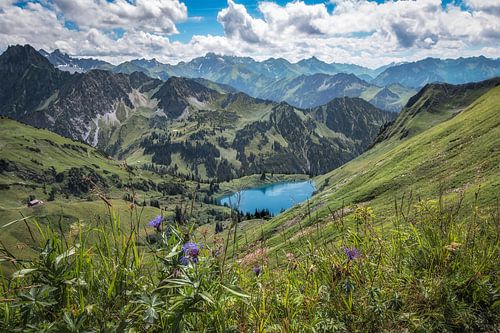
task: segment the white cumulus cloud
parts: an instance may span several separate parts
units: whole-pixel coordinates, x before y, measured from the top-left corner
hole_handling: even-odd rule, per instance
[[[110,2],[103,0],[52,0],[55,8],[64,18],[76,23],[81,28],[89,28],[108,29],[121,28],[145,30],[149,32],[170,34],[178,32],[174,22],[182,21],[187,19],[187,7],[182,3],[176,0],[137,0],[133,3],[123,0],[117,0]]]

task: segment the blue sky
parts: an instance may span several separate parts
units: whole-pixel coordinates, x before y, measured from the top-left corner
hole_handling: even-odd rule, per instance
[[[210,52],[228,55],[250,56],[260,60],[272,57],[281,57],[294,61],[313,56],[329,62],[354,63],[374,67],[392,62],[411,61],[430,56],[444,58],[481,55],[500,57],[500,0],[425,0],[403,1],[363,0],[283,0],[267,1],[233,0],[36,0],[27,1],[0,0],[0,50],[11,44],[29,44],[49,51],[58,48],[74,56],[99,58],[115,63],[134,58],[156,58],[164,62],[174,63],[200,56]]]

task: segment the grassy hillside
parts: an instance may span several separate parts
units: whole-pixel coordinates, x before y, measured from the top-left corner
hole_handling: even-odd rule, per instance
[[[108,206],[104,200],[111,204],[117,215],[126,223],[131,219],[131,204],[138,205],[142,219],[147,220],[161,213],[168,216],[173,215],[176,205],[186,210],[192,203],[191,199],[195,193],[193,222],[201,223],[223,216],[224,208],[202,203],[210,193],[209,184],[202,184],[166,175],[161,176],[155,173],[126,165],[85,144],[62,137],[46,130],[34,128],[6,118],[0,118],[0,212],[2,216],[1,226],[27,216],[36,216],[41,221],[54,225],[61,223],[63,230],[70,230],[71,226],[80,222],[91,223],[108,214]],[[30,249],[23,243],[29,243],[30,238],[25,223],[16,223],[2,230],[0,239],[5,246],[17,246],[18,250],[14,252],[30,254]],[[30,197],[42,200],[43,205],[30,208],[26,205]]]
[[[439,105],[440,113],[436,113],[432,110],[421,110],[419,115],[404,123],[413,134],[405,137],[393,136],[382,141],[354,160],[329,173],[315,178],[316,186],[319,191],[311,200],[269,221],[262,221],[257,229],[251,222],[240,225],[238,231],[239,248],[243,254],[254,251],[255,245],[265,239],[266,251],[276,254],[302,247],[307,240],[323,243],[334,241],[343,234],[338,225],[339,216],[352,219],[357,207],[371,206],[377,213],[377,228],[386,228],[385,221],[396,213],[395,202],[409,209],[422,198],[441,198],[444,202],[455,201],[463,195],[464,203],[470,208],[475,199],[475,193],[479,192],[478,201],[482,207],[494,207],[497,203],[500,184],[500,155],[498,150],[500,146],[500,87],[490,86],[489,92],[483,87],[471,86],[455,96],[459,100],[461,95],[476,96],[475,100],[465,98],[469,103],[458,111],[445,108],[452,103],[446,99]],[[392,126],[400,127],[400,117],[406,117],[407,108]],[[413,125],[424,122],[424,118],[427,122],[425,127]],[[436,84],[432,89],[441,89]],[[423,101],[417,100],[416,106]],[[427,94],[421,96],[427,100]]]
[[[480,82],[460,85],[440,84],[434,84],[426,86],[417,94],[410,99],[406,107],[399,117],[378,136],[378,141],[384,140],[394,136],[398,136],[402,139],[419,133],[454,116],[462,111],[475,100],[494,87],[500,85],[500,78],[493,79]]]

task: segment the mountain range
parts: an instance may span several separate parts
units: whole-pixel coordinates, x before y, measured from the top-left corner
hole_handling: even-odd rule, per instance
[[[419,61],[409,63],[391,64],[374,69],[351,64],[327,63],[314,57],[293,63],[281,58],[271,58],[260,62],[248,57],[222,56],[211,52],[187,62],[181,62],[175,65],[164,64],[154,59],[138,59],[125,62],[116,66],[103,62],[96,63],[93,59],[79,59],[73,58],[57,50],[51,53],[42,52],[54,65],[61,69],[84,71],[91,69],[107,69],[119,73],[131,74],[136,71],[142,72],[151,77],[165,80],[172,76],[207,79],[213,82],[228,85],[253,97],[271,99],[278,102],[285,101],[296,107],[314,107],[323,104],[336,97],[351,96],[360,97],[385,110],[398,112],[405,104],[410,96],[427,83],[438,82],[457,84],[483,80],[500,75],[500,60],[481,57],[446,59],[427,58]]]
[[[461,84],[480,81],[495,77],[500,76],[500,59],[491,59],[483,56],[466,58],[447,59],[428,58],[414,62],[395,65],[386,69],[371,81],[374,85],[384,86],[397,83],[410,88],[420,88],[429,83],[438,82],[438,83]]]
[[[326,63],[314,57],[293,63],[281,58],[273,58],[260,62],[248,57],[222,56],[213,53],[209,53],[203,57],[199,57],[187,62],[181,62],[176,65],[163,64],[154,59],[149,60],[143,59],[133,60],[117,65],[112,71],[120,73],[131,73],[135,71],[141,71],[149,76],[166,80],[172,76],[195,78],[202,78],[230,86],[253,97],[268,99],[279,102],[284,101],[296,107],[314,107],[323,104],[336,97],[364,97],[368,100],[384,89],[373,85],[362,79],[370,80],[384,69],[376,70],[350,64]],[[394,89],[392,93],[398,97],[385,98],[385,95],[374,100],[377,106],[388,111],[399,111],[406,102],[408,97],[416,92],[412,89],[402,89]],[[357,81],[363,81],[360,89]]]
[[[0,249],[0,298],[5,304],[2,319],[9,331],[54,329],[63,332],[99,327],[111,330],[182,331],[186,330],[247,331],[270,330],[293,331],[494,331],[498,324],[498,196],[500,185],[500,77],[460,84],[428,82],[416,92],[397,82],[379,86],[351,73],[299,73],[283,61],[268,61],[269,72],[294,71],[289,77],[272,78],[274,85],[264,98],[253,97],[233,86],[237,83],[261,84],[270,78],[241,65],[249,59],[239,58],[238,72],[220,73],[220,81],[171,75],[160,79],[143,68],[155,69],[163,65],[145,60],[129,73],[117,73],[96,63],[75,61],[69,66],[64,55],[53,56],[56,66],[29,45],[9,47],[0,57],[0,210],[2,217]],[[279,198],[290,197],[296,204],[274,217],[267,214],[266,199],[254,212],[243,215],[227,206],[216,205],[220,197],[233,192],[239,201],[245,188]],[[309,178],[316,188],[311,197],[298,203],[286,188]],[[400,75],[407,82],[427,82],[445,74],[421,69],[414,75]],[[492,66],[474,70],[477,78],[486,73],[495,74]],[[307,65],[311,71],[325,69],[314,59]],[[377,105],[396,110],[407,99],[400,113],[381,110]],[[190,318],[179,325],[169,318]]]
[[[115,157],[128,160],[131,164],[148,165],[159,165],[173,173],[192,174],[202,178],[227,179],[241,175],[263,172],[320,174],[332,169],[359,155],[371,142],[382,125],[393,118],[393,114],[381,110],[359,98],[343,97],[317,108],[299,109],[288,104],[253,98],[241,92],[228,91],[230,87],[197,79],[171,77],[165,82],[148,76],[141,72],[126,74],[102,70],[71,73],[57,69],[43,56],[30,46],[11,46],[0,57],[0,113],[30,125],[47,129],[70,138],[83,141]]]
[[[363,80],[352,74],[339,73],[334,75],[324,74],[300,75],[301,76],[282,79],[272,84],[272,89],[265,89],[259,96],[262,98],[278,101],[285,101],[290,104],[297,107],[315,107],[326,103],[334,98],[346,96],[349,97],[360,97],[381,109],[393,112],[399,112],[409,98],[417,92],[415,90],[406,88],[398,84],[393,84],[383,88],[378,87]]]
[[[151,168],[158,165],[167,172],[212,179],[227,179],[260,172],[321,174],[340,166],[363,152],[373,142],[381,126],[394,118],[394,114],[380,109],[396,111],[404,100],[409,100],[407,108],[411,107],[422,92],[411,98],[414,91],[396,83],[380,88],[352,74],[340,73],[335,74],[309,73],[333,68],[315,58],[292,64],[282,59],[257,62],[250,58],[216,56],[212,54],[173,66],[162,64],[155,60],[139,60],[128,63],[145,70],[116,74],[117,67],[109,68],[109,64],[92,60],[73,59],[59,52],[41,53],[27,45],[9,47],[0,57],[0,114],[36,127],[45,128],[67,137],[85,142],[119,159],[126,159],[129,163]],[[242,75],[244,68],[250,74],[249,63],[255,64],[262,82],[268,80],[267,72],[280,79],[260,98],[255,98],[234,87],[239,80],[230,81],[220,78],[230,69],[241,67],[241,71],[227,77],[246,79],[248,88],[254,74]],[[167,80],[151,77],[160,68],[171,68]],[[190,76],[201,74],[215,80],[169,76],[177,71]],[[70,61],[81,70],[63,71],[53,66],[55,61],[66,70]],[[386,67],[378,77],[389,70],[409,64]],[[492,67],[495,62],[484,58]],[[91,68],[104,66],[107,70]],[[360,67],[349,67],[360,72]],[[305,71],[310,74],[294,75]],[[215,74],[222,75],[214,79]]]

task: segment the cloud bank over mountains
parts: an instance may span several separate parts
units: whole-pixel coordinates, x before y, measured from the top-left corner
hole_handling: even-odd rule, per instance
[[[227,55],[250,56],[260,60],[272,57],[283,57],[291,61],[315,56],[325,61],[355,63],[372,67],[394,62],[417,60],[429,56],[445,58],[450,57],[481,55],[497,58],[500,54],[500,2],[496,0],[465,0],[443,5],[440,0],[388,1],[384,3],[362,0],[333,0],[329,3],[307,4],[299,0],[281,5],[267,1],[259,2],[257,6],[258,15],[252,15],[248,8],[236,1],[228,0],[226,7],[217,12],[217,21],[223,28],[223,35],[192,35],[189,41],[185,43],[173,40],[173,36],[179,33],[177,25],[188,20],[199,21],[199,17],[190,17],[188,7],[180,0],[113,0],[54,0],[26,1],[0,0],[0,50],[11,44],[29,44],[49,51],[58,48],[74,56],[101,58],[114,63],[135,58],[156,58],[163,62],[175,63],[213,52]]]

